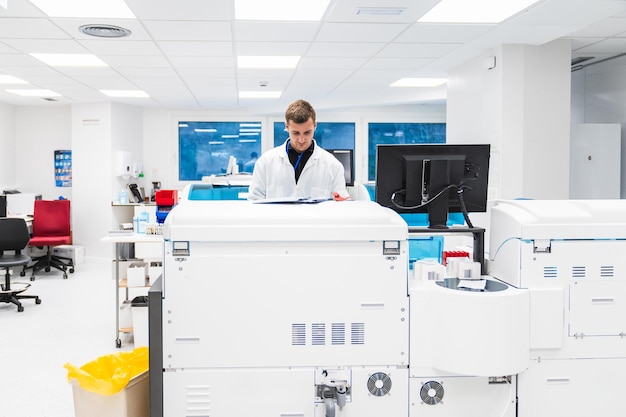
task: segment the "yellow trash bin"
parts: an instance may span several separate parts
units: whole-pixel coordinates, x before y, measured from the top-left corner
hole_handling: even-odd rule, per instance
[[[85,364],[79,368],[68,363],[63,366],[68,370],[68,380],[72,386],[74,402],[75,417],[149,417],[149,394],[148,347],[140,347],[128,352],[121,352],[103,356]]]

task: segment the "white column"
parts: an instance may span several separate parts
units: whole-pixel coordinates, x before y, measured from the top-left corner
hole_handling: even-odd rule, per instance
[[[487,52],[481,56],[454,69],[449,75],[447,107],[447,135],[449,143],[490,143],[492,147],[489,199],[504,198],[566,199],[569,195],[569,166],[571,74],[570,70],[571,48],[569,41],[558,40],[542,46],[508,45]]]

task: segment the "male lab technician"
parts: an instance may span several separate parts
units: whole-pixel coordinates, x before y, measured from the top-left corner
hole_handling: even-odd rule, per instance
[[[346,190],[343,165],[332,155],[318,146],[314,138],[314,133],[316,126],[316,112],[310,103],[304,100],[297,100],[289,105],[285,113],[285,125],[290,137],[283,144],[266,152],[257,160],[254,170],[248,196],[249,200],[293,198],[330,199],[341,200],[349,196]]]

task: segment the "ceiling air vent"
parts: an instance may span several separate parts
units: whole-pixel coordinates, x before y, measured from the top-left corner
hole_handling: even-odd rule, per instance
[[[119,38],[128,36],[132,33],[130,30],[120,27],[112,25],[100,24],[95,24],[93,25],[84,25],[79,27],[80,32],[91,36],[103,38]]]

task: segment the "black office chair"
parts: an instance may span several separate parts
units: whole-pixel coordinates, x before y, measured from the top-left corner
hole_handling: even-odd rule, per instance
[[[16,304],[18,312],[22,312],[24,309],[19,299],[34,299],[36,304],[41,304],[40,296],[20,294],[30,287],[30,283],[17,282],[11,283],[11,279],[10,268],[27,265],[31,261],[31,257],[20,252],[28,245],[30,239],[27,225],[25,220],[21,218],[0,218],[0,268],[5,270],[5,284],[0,286],[0,302],[11,303]],[[13,283],[14,288],[10,287]]]

